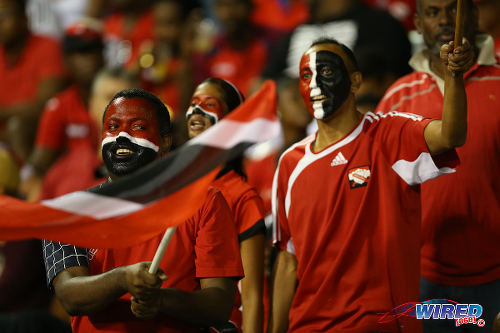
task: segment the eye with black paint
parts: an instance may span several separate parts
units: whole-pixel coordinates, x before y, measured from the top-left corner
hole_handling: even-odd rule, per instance
[[[326,78],[332,78],[334,74],[334,73],[331,67],[327,65],[326,65],[319,67],[319,75]]]

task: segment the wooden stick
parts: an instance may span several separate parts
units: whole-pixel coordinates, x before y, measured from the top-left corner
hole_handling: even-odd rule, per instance
[[[463,0],[458,0],[457,3],[457,13],[455,29],[454,43],[454,47],[457,47],[462,46],[462,42],[464,27],[465,11],[465,7],[463,3]]]
[[[151,274],[156,274],[157,270],[170,241],[176,229],[176,227],[171,227],[166,230],[166,231],[158,247],[149,270],[150,275]]]

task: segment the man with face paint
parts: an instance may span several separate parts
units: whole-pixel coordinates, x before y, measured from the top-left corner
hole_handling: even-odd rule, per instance
[[[467,103],[461,74],[472,65],[472,51],[467,42],[452,53],[450,45],[443,46],[441,53],[447,71],[443,121],[435,121],[414,115],[395,112],[386,115],[369,113],[363,115],[355,109],[355,94],[362,81],[353,53],[345,46],[332,39],[319,39],[302,56],[300,67],[300,89],[309,111],[317,119],[318,131],[284,152],[280,158],[273,185],[274,240],[280,251],[277,259],[273,292],[272,317],[270,323],[270,332],[356,332],[417,332],[421,330],[420,324],[415,318],[390,316],[384,320],[382,316],[401,304],[418,301],[419,277],[419,183],[453,171],[457,161],[454,147],[464,144],[467,127]]]
[[[159,235],[142,244],[124,249],[83,249],[57,242],[44,241],[44,254],[48,283],[67,312],[72,315],[72,327],[74,332],[197,332],[202,327],[224,323],[230,316],[234,300],[236,280],[243,276],[236,234],[230,211],[219,190],[211,188],[203,205],[195,215],[177,228],[160,264],[160,270],[156,275],[148,274],[149,266],[163,235]],[[110,175],[110,181],[129,175],[168,153],[171,143],[169,111],[156,96],[139,89],[127,89],[116,94],[106,108],[103,119],[102,144],[102,156]],[[172,207],[165,207],[165,215]]]
[[[496,314],[500,311],[500,249],[499,245],[500,233],[500,203],[500,179],[495,176],[500,168],[500,63],[494,52],[494,42],[491,36],[478,33],[478,12],[472,0],[465,0],[464,35],[474,43],[475,64],[464,76],[467,95],[473,103],[469,103],[468,133],[467,142],[456,151],[462,163],[455,174],[425,183],[421,189],[422,223],[421,272],[421,300],[438,299],[449,299],[464,304],[481,304],[483,308],[482,318],[486,324],[483,328],[472,325],[466,330],[490,331]],[[445,66],[439,62],[439,47],[453,38],[457,3],[455,0],[418,0],[415,23],[425,42],[426,48],[414,55],[409,63],[416,71],[401,78],[388,90],[377,109],[386,113],[395,109],[437,119],[441,118]],[[422,322],[426,332],[456,332],[457,328],[452,321],[426,320]]]

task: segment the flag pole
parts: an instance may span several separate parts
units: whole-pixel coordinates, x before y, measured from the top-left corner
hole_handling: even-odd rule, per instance
[[[166,250],[171,239],[176,229],[176,227],[171,227],[166,230],[166,231],[159,245],[155,254],[151,265],[149,269],[149,273],[152,274],[156,274],[157,271],[160,263]]]
[[[457,12],[455,30],[454,43],[454,47],[458,47],[462,46],[462,42],[464,27],[465,9],[464,5],[463,0],[458,0],[457,3]]]

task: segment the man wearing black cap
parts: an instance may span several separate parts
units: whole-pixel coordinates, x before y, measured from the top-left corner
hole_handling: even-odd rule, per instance
[[[86,22],[82,21],[68,28],[65,32],[62,43],[66,68],[73,84],[48,102],[40,120],[34,149],[28,161],[29,165],[25,168],[25,172],[22,190],[29,200],[37,200],[41,197],[48,198],[64,194],[73,190],[64,185],[68,178],[61,177],[61,184],[52,184],[50,193],[41,193],[41,184],[43,177],[59,156],[62,151],[66,149],[67,154],[77,149],[90,149],[94,150],[97,145],[97,132],[95,124],[88,111],[88,104],[93,78],[103,65],[103,45],[101,32],[98,27],[93,26],[91,21]]]

